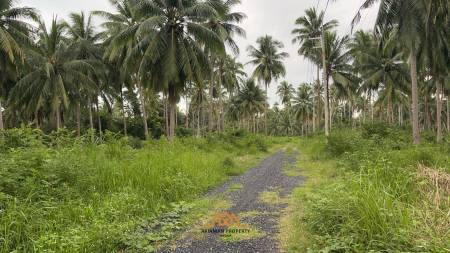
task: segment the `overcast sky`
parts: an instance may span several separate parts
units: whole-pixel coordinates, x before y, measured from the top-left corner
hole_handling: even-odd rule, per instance
[[[297,87],[301,82],[311,82],[316,74],[312,64],[306,61],[300,56],[298,56],[297,51],[298,46],[291,43],[292,39],[291,31],[293,30],[295,21],[298,17],[302,16],[307,8],[314,7],[318,5],[320,9],[324,9],[327,0],[242,0],[242,4],[236,10],[246,13],[248,18],[240,25],[246,30],[247,34],[246,38],[239,38],[238,42],[241,49],[240,61],[244,63],[248,62],[246,49],[250,44],[254,44],[258,37],[268,34],[283,42],[285,46],[285,50],[290,56],[286,61],[287,76],[281,80],[286,80],[293,84]],[[102,10],[113,11],[107,0],[21,0],[20,5],[28,6],[37,8],[46,22],[50,22],[55,14],[60,18],[66,18],[68,13],[82,10],[88,12],[94,10]],[[326,19],[337,19],[339,22],[338,33],[342,36],[350,33],[350,23],[358,8],[364,0],[340,0],[334,3],[330,3],[326,15]],[[357,29],[371,30],[374,24],[376,15],[376,7],[364,12],[362,20]],[[269,96],[271,104],[279,100],[275,94],[277,83],[271,83],[269,91]],[[251,75],[252,66],[246,65],[246,71]]]

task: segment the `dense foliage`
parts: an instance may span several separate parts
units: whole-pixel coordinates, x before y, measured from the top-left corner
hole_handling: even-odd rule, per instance
[[[0,144],[0,193],[0,252],[87,252],[111,252],[118,249],[126,249],[133,251],[139,242],[127,240],[140,226],[144,226],[146,232],[139,234],[150,245],[155,239],[145,239],[153,230],[149,224],[159,221],[161,215],[177,209],[171,204],[194,199],[211,187],[223,182],[228,176],[239,174],[251,165],[251,155],[263,153],[274,144],[275,140],[247,134],[243,132],[233,132],[223,135],[211,136],[205,139],[180,139],[170,145],[166,140],[146,142],[129,138],[120,138],[110,133],[92,143],[90,135],[76,138],[66,131],[60,131],[51,135],[45,135],[40,131],[26,128],[5,131],[5,137]]]
[[[302,206],[297,226],[298,234],[307,232],[308,241],[297,241],[291,246],[302,252],[306,247],[314,250],[330,250],[336,252],[367,252],[371,251],[406,252],[444,252],[448,250],[450,227],[448,212],[450,208],[449,194],[450,150],[450,142],[440,145],[433,144],[434,137],[431,136],[419,146],[411,147],[411,134],[404,130],[388,127],[384,124],[365,125],[359,131],[339,131],[331,135],[326,144],[322,137],[303,141],[307,146],[305,153],[310,157],[305,165],[318,176],[310,176],[318,182],[309,192],[302,189],[295,196]]]

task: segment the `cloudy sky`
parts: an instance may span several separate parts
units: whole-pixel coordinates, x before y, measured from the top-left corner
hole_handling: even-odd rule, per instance
[[[319,5],[319,9],[324,9],[327,0],[242,0],[242,5],[236,9],[247,14],[248,18],[243,22],[242,27],[246,30],[247,34],[246,38],[239,38],[238,40],[241,51],[239,58],[243,63],[248,62],[247,54],[245,50],[250,44],[254,44],[258,37],[268,34],[283,42],[285,46],[285,51],[291,55],[286,61],[287,75],[283,80],[287,80],[296,86],[303,82],[309,82],[313,81],[315,71],[312,65],[297,54],[297,46],[291,43],[292,38],[291,31],[294,27],[295,20],[300,16],[304,15],[304,11],[308,8]],[[19,5],[29,6],[37,8],[47,23],[56,15],[60,18],[66,18],[68,13],[82,10],[88,12],[94,10],[102,10],[113,11],[108,0],[78,0],[74,1],[60,0],[22,0]],[[326,15],[326,19],[337,19],[340,24],[337,32],[342,36],[350,33],[350,23],[358,8],[364,0],[341,0],[334,3],[330,3]],[[364,13],[362,21],[356,29],[364,29],[368,30],[372,28],[375,21],[376,13],[376,7]],[[269,94],[271,104],[279,100],[275,94],[277,82],[270,85]],[[246,65],[246,71],[250,74],[252,70],[252,66]]]

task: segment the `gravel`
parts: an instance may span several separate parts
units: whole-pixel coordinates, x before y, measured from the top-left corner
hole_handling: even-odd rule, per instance
[[[279,192],[280,198],[285,197],[291,193],[293,189],[305,180],[301,177],[288,177],[283,171],[283,167],[285,163],[295,164],[295,158],[296,154],[288,155],[284,151],[280,151],[261,162],[258,166],[250,170],[244,174],[233,178],[223,185],[213,190],[206,195],[211,196],[225,195],[230,201],[232,206],[228,211],[238,216],[242,213],[252,212],[257,214],[243,217],[240,218],[242,223],[250,225],[252,229],[256,229],[263,234],[262,236],[245,240],[229,242],[224,242],[218,234],[204,234],[203,239],[195,239],[187,235],[175,243],[175,247],[170,249],[166,248],[161,253],[211,253],[215,252],[246,253],[275,253],[280,252],[277,238],[278,228],[281,211],[286,207],[286,203],[265,203],[259,199],[261,193],[266,191],[275,192]],[[237,184],[241,184],[243,188],[233,191],[228,191],[229,187]]]

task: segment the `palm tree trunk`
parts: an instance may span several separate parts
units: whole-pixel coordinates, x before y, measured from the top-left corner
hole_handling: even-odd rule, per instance
[[[431,117],[430,108],[429,104],[428,97],[426,94],[424,97],[425,114],[425,129],[431,129]]]
[[[266,83],[265,86],[265,92],[266,96],[264,108],[264,127],[265,131],[264,129],[266,135],[268,135],[267,120],[268,103],[267,99],[268,101],[268,95],[267,93],[268,89],[268,85],[270,85]]]
[[[167,136],[169,132],[169,122],[168,101],[166,93],[163,93],[164,112],[165,128],[165,132]]]
[[[450,96],[447,96],[447,132],[450,133]]]
[[[388,98],[388,120],[389,124],[393,125],[393,105],[392,98],[390,95]]]
[[[325,85],[326,92],[325,105],[325,135],[327,138],[330,134],[330,117],[329,96],[329,85],[328,78],[329,78],[327,69],[326,59],[325,38],[325,32],[323,28],[322,31],[321,38],[322,54],[323,74],[323,82]]]
[[[315,134],[316,130],[316,124],[318,120],[318,118],[317,116],[320,110],[320,70],[320,65],[318,65],[317,68],[317,85],[315,91],[316,93],[314,98],[313,107],[313,131]]]
[[[200,119],[201,111],[199,107],[197,118],[197,137],[199,138],[201,134],[200,129]]]
[[[173,142],[175,137],[176,114],[176,105],[177,107],[176,101],[175,86],[172,84],[170,84],[169,87],[169,92],[168,96],[169,104],[169,133],[168,138],[170,142]]]
[[[76,113],[77,129],[77,136],[80,137],[81,135],[81,105],[80,101],[77,102]]]
[[[325,107],[325,135],[327,138],[330,134],[330,114],[329,95],[329,86],[327,74],[326,73],[324,74],[325,78],[324,82],[326,85],[325,90],[326,88]]]
[[[0,100],[0,131],[3,131],[4,130],[3,117],[2,113],[2,109],[1,98]]]
[[[34,118],[36,119],[34,119],[36,123],[36,128],[38,129],[40,128],[39,119],[39,112],[37,108],[34,113]],[[1,105],[0,107],[1,109]],[[1,128],[0,130],[1,132]]]
[[[186,108],[185,123],[185,128],[188,129],[189,127],[189,117],[190,111],[188,97],[187,94],[185,99],[186,101]]]
[[[56,113],[56,130],[59,130],[61,127],[61,118],[60,105],[58,101],[58,104],[56,108],[55,115]]]
[[[420,144],[420,136],[419,121],[418,94],[418,90],[417,69],[417,58],[415,48],[411,49],[410,58],[410,67],[412,86],[412,109],[411,107],[412,114],[412,118],[413,138],[414,144]]]
[[[211,131],[211,133],[214,129],[214,112],[213,114],[214,108],[213,102],[214,90],[214,70],[212,67],[211,73],[209,89],[209,100],[208,125],[209,131]]]
[[[141,102],[142,116],[143,120],[144,132],[145,139],[148,140],[149,138],[149,133],[147,120],[147,116],[145,99],[144,95],[143,88],[139,81],[137,82],[138,86],[139,94]]]
[[[91,98],[92,97],[88,96],[88,109],[89,113],[90,127],[90,132],[91,142],[94,142],[94,135],[95,129],[94,131],[93,115],[93,111]]]
[[[436,106],[437,110],[436,121],[437,138],[437,142],[441,142],[443,138],[442,133],[442,112],[443,106],[442,101],[443,97],[442,90],[443,86],[439,81],[437,82],[436,83],[436,101],[437,105]]]
[[[93,120],[92,105],[91,99],[92,98],[88,97],[88,109],[89,113],[90,127],[90,128],[93,133],[94,127]]]
[[[372,96],[372,92],[371,91],[370,96],[371,112],[371,120],[373,124],[374,121],[374,105]]]
[[[125,106],[124,102],[125,103],[123,94],[123,90],[121,88],[120,96],[121,94],[121,102],[123,122],[124,130],[123,128],[124,132],[124,136],[127,137],[127,119],[125,110]]]
[[[102,136],[102,127],[101,118],[99,105],[98,101],[98,97],[96,100],[96,105],[97,117],[98,123],[99,135]]]

